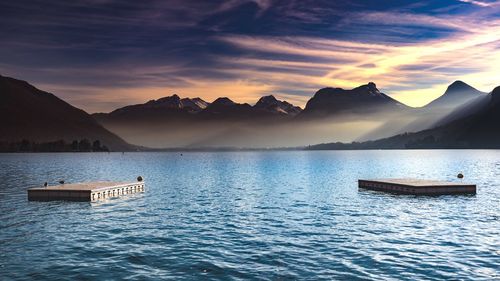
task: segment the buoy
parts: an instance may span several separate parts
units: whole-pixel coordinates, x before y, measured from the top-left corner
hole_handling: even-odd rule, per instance
[[[461,173],[460,172],[457,176],[457,178],[462,179],[464,178],[464,175]]]
[[[143,180],[142,176],[138,176],[137,179],[138,182],[142,182]]]
[[[59,182],[60,184],[64,184],[66,182],[64,180],[60,180]]]

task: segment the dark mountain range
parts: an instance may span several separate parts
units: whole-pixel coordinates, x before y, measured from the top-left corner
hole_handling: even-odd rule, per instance
[[[182,107],[185,108],[189,109],[192,112],[199,112],[206,108],[210,103],[207,102],[200,98],[191,98],[193,99],[188,98],[184,98],[180,100]]]
[[[459,105],[451,110],[448,111],[431,126],[426,127],[429,128],[433,128],[442,126],[452,122],[459,119],[465,118],[472,114],[480,112],[486,109],[491,102],[492,94],[482,94],[467,102],[463,104]]]
[[[460,119],[454,121],[443,127],[454,126],[457,128],[457,133],[456,142],[463,143],[466,147],[481,148],[500,148],[500,85],[489,94],[489,102],[478,102],[470,116]],[[445,142],[454,141],[445,135],[442,140]]]
[[[93,115],[99,122],[132,122],[145,121],[152,122],[159,121],[163,122],[168,121],[178,121],[183,122],[189,120],[195,120],[199,122],[206,120],[218,119],[228,121],[241,121],[247,119],[250,121],[267,117],[280,116],[292,117],[298,114],[302,109],[285,101],[279,101],[272,95],[263,97],[253,106],[246,103],[242,104],[233,102],[232,100],[226,97],[217,98],[213,103],[206,102],[200,98],[181,98],[177,95],[173,95],[155,100],[148,101],[147,103],[128,106],[115,110],[109,113],[97,113]]]
[[[194,99],[182,98],[174,95],[142,104],[123,107],[112,112],[93,114],[94,118],[105,127],[128,140],[148,146],[160,146],[161,142],[165,146],[171,146],[204,145],[208,142],[215,144],[221,141],[226,141],[231,144],[230,139],[237,143],[241,140],[249,140],[248,135],[260,135],[255,127],[264,127],[268,130],[268,126],[281,124],[286,120],[290,120],[302,110],[285,101],[279,101],[273,96],[262,97],[254,106],[246,103],[237,103],[226,97],[221,97],[210,103],[204,101],[198,98]]]
[[[500,121],[500,87],[496,87],[492,92],[485,96],[479,97],[460,107],[443,119],[449,122],[444,122],[439,126],[434,128],[414,133],[406,133],[387,138],[371,141],[352,143],[328,143],[311,146],[307,149],[317,150],[330,149],[393,149],[416,148],[430,149],[435,148],[465,148],[488,149],[496,149],[500,148],[500,131],[499,127]]]
[[[252,106],[246,103],[242,104],[233,102],[232,100],[226,97],[220,97],[210,104],[204,110],[200,112],[198,120],[208,120],[217,119],[226,121],[237,120],[242,120],[249,119],[255,116],[255,112]]]
[[[411,108],[403,104],[380,92],[374,82],[369,83],[350,90],[345,90],[341,88],[324,88],[319,90],[315,94],[307,103],[305,109],[298,115],[303,118],[316,118],[329,117],[339,115],[364,115],[380,113],[389,113],[400,112],[406,110],[410,110]]]
[[[210,103],[198,98],[181,98],[175,95],[121,108],[108,113],[99,113],[91,116],[50,94],[37,89],[23,81],[0,76],[0,106],[2,122],[0,142],[19,142],[25,138],[33,143],[50,142],[65,140],[66,146],[73,141],[82,139],[97,140],[112,150],[129,150],[137,148],[124,142],[118,135],[130,142],[152,147],[261,147],[298,146],[315,141],[319,143],[332,139],[349,140],[370,136],[377,141],[361,141],[353,144],[331,143],[312,147],[313,149],[358,148],[453,147],[496,147],[499,137],[495,125],[500,120],[499,107],[500,93],[498,88],[489,94],[484,94],[460,81],[454,82],[441,97],[420,110],[408,107],[381,93],[372,82],[350,90],[335,88],[325,88],[318,91],[303,110],[285,101],[280,101],[271,95],[260,98],[255,105],[237,103],[224,96]],[[382,138],[388,135],[396,135],[390,138]],[[418,133],[404,133],[413,130]],[[57,144],[52,142],[47,147]]]
[[[486,94],[461,81],[456,81],[450,84],[444,94],[424,107],[428,109],[441,108],[455,108],[468,102],[482,95]]]
[[[285,101],[280,101],[271,95],[260,98],[255,105],[237,103],[226,97],[218,98],[212,104],[199,99],[180,98],[176,95],[155,100],[142,104],[124,107],[107,114],[94,114],[95,118],[106,128],[132,142],[148,146],[167,146],[171,147],[198,146],[223,144],[229,146],[238,146],[243,147],[256,143],[266,146],[270,143],[277,144],[282,140],[283,145],[299,145],[316,140],[328,140],[334,138],[347,139],[351,138],[361,142],[409,132],[415,132],[439,126],[462,117],[462,112],[470,112],[470,108],[460,109],[473,102],[480,104],[479,100],[488,96],[462,82],[456,81],[448,87],[447,91],[434,103],[422,108],[415,109],[402,104],[379,91],[374,83],[369,83],[350,90],[335,88],[322,88],[308,102],[304,110]]]
[[[226,97],[217,99],[204,110],[200,112],[200,117],[204,119],[222,119],[227,121],[236,120],[244,121],[253,123],[258,122],[263,119],[271,120],[279,117],[286,118],[294,117],[301,112],[301,108],[293,105],[285,101],[279,101],[274,96],[270,95],[259,98],[257,103],[253,106],[246,103],[244,104],[235,103]]]
[[[14,142],[23,140],[27,140],[31,142],[48,142],[52,141],[63,140],[70,143],[74,140],[87,139],[91,141],[98,140],[112,150],[129,150],[134,149],[134,146],[130,145],[114,134],[110,132],[99,124],[88,114],[84,111],[74,107],[53,95],[53,94],[42,91],[24,81],[2,76],[0,76],[0,141],[7,142]]]
[[[413,110],[411,108],[380,92],[374,83],[369,83],[350,90],[346,90],[339,88],[324,88],[318,91],[308,102],[304,110],[285,101],[280,101],[271,95],[260,98],[254,106],[236,103],[226,97],[219,98],[211,104],[200,99],[182,99],[176,95],[155,100],[142,104],[123,107],[107,114],[103,113],[94,114],[95,118],[107,127],[111,123],[123,122],[154,121],[168,122],[174,120],[180,122],[193,120],[199,122],[210,120],[239,121],[260,122],[264,119],[289,119],[296,116],[300,119],[313,120],[319,118],[336,116],[340,115],[367,116],[371,114],[393,115]]]
[[[191,115],[198,113],[206,108],[210,104],[200,98],[189,99],[191,98],[185,98],[181,99],[178,95],[171,95],[173,96],[164,97],[157,100],[151,100],[143,104],[132,105],[117,109],[109,113],[101,113],[93,114],[94,118],[100,122],[114,121],[119,122],[127,122],[131,121],[136,122],[162,122],[170,120],[173,118],[190,118]]]
[[[415,132],[440,126],[444,124],[459,118],[471,111],[471,107],[482,100],[487,100],[488,96],[482,92],[461,81],[455,81],[447,87],[445,93],[424,107],[418,108],[405,112],[396,118],[388,118],[386,122],[381,126],[357,139],[359,141],[363,141],[376,139],[390,135],[394,135],[409,132]]]
[[[291,104],[285,101],[280,101],[276,99],[272,94],[267,96],[261,97],[255,105],[254,108],[260,111],[272,113],[280,115],[289,116],[295,116],[303,110],[299,107]]]

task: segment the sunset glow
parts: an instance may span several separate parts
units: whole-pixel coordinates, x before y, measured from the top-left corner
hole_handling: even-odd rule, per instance
[[[216,4],[196,2],[176,7],[157,2],[149,8],[111,1],[91,3],[87,2],[66,6],[51,3],[51,12],[42,12],[33,4],[2,3],[0,11],[2,26],[10,25],[19,36],[10,36],[12,30],[0,29],[4,41],[1,46],[0,73],[32,81],[39,87],[53,92],[75,105],[90,112],[109,111],[126,104],[139,103],[174,94],[187,97],[201,97],[209,102],[224,95],[238,102],[255,103],[260,96],[272,94],[301,106],[321,87],[336,87],[351,88],[372,81],[384,92],[410,106],[423,106],[442,94],[448,85],[455,80],[462,80],[483,91],[490,92],[497,84],[500,71],[500,1],[463,1],[430,1],[413,5],[399,0],[397,4],[368,4],[363,1],[352,1],[342,4],[309,5],[292,2],[283,4],[276,1],[222,1]],[[85,15],[76,12],[83,6],[92,12]],[[117,15],[116,10],[123,11],[123,17]]]

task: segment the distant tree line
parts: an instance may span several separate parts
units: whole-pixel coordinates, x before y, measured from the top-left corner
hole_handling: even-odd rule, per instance
[[[473,147],[467,142],[462,140],[458,140],[454,139],[448,140],[441,138],[437,138],[432,135],[429,135],[422,138],[415,139],[408,141],[405,145],[405,149],[463,149]]]
[[[320,144],[306,147],[305,150],[356,150],[379,149],[464,149],[473,147],[470,143],[461,139],[437,137],[433,135],[428,135],[418,138],[415,134],[407,133],[403,133],[403,134],[383,139],[373,141],[342,143],[341,142]]]
[[[440,148],[440,142],[432,135],[430,135],[419,139],[411,140],[406,143],[405,148],[410,149],[421,149],[436,148]]]
[[[105,145],[101,145],[100,141],[96,140],[92,142],[87,139],[83,139],[79,141],[75,140],[70,143],[65,142],[64,140],[60,140],[49,142],[36,142],[25,140],[14,142],[0,142],[0,152],[109,152],[109,149]]]

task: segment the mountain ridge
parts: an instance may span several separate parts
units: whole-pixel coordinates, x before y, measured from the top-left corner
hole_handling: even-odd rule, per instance
[[[36,141],[53,141],[59,139],[70,141],[83,138],[98,139],[114,150],[133,147],[119,137],[144,145],[143,141],[149,138],[161,143],[177,146],[190,145],[216,145],[220,141],[226,146],[231,146],[233,141],[248,143],[252,140],[259,141],[268,139],[275,143],[291,141],[296,137],[302,141],[308,138],[322,140],[331,133],[332,139],[345,133],[334,128],[358,128],[360,122],[379,122],[385,120],[398,121],[392,125],[403,129],[402,117],[409,115],[416,117],[425,129],[413,130],[417,132],[431,130],[468,117],[473,112],[490,112],[486,114],[496,120],[496,115],[488,110],[500,99],[497,87],[487,95],[461,81],[456,81],[449,85],[446,91],[440,98],[450,99],[458,105],[451,108],[449,112],[435,106],[430,106],[419,109],[409,107],[381,92],[373,81],[349,90],[329,87],[318,90],[308,102],[304,111],[299,107],[270,95],[260,97],[254,105],[235,102],[227,97],[221,97],[209,103],[200,98],[182,98],[176,94],[138,104],[125,106],[107,113],[98,113],[90,115],[49,93],[42,91],[25,81],[0,76],[0,107],[3,123],[0,127],[4,140],[15,140],[28,139]],[[392,134],[393,129],[383,130],[378,126],[372,129],[387,136]],[[482,119],[482,123],[489,124],[491,130],[495,131],[488,119]],[[459,104],[462,96],[469,97],[464,104]],[[350,119],[341,119],[344,114],[351,115]],[[355,124],[342,127],[345,122]],[[449,130],[455,134],[460,130]],[[477,131],[478,135],[485,133]],[[160,139],[158,134],[164,134]]]
[[[363,142],[343,143],[338,142],[332,143],[324,143],[310,146],[306,149],[313,150],[357,149],[459,149],[463,148],[488,149],[496,149],[500,148],[500,131],[497,126],[500,122],[500,86],[498,86],[485,97],[474,104],[471,111],[458,118],[453,118],[437,127],[428,129],[413,133],[406,133],[380,139]],[[466,105],[465,108],[471,108]]]
[[[0,120],[2,120],[0,126],[0,140],[10,142],[24,140],[43,142],[62,140],[69,142],[75,140],[88,139],[92,141],[98,140],[112,150],[131,150],[137,147],[127,143],[116,135],[110,132],[99,124],[86,112],[67,103],[53,94],[40,90],[34,86],[25,81],[0,75]]]
[[[260,98],[254,106],[254,108],[270,112],[274,112],[277,114],[287,115],[291,116],[295,116],[299,114],[302,110],[299,106],[295,106],[287,101],[281,101],[275,98],[274,95],[268,95]]]
[[[379,91],[375,83],[371,82],[348,90],[341,88],[336,88],[328,87],[318,90],[307,103],[304,109],[299,115],[301,117],[317,118],[333,116],[343,114],[375,113],[388,110],[393,111],[408,110],[411,108]]]
[[[479,96],[487,94],[480,91],[466,83],[460,80],[457,80],[450,84],[447,88],[445,92],[440,96],[425,106],[426,108],[441,107],[454,107],[460,104],[463,104]]]
[[[171,117],[176,114],[179,117],[187,117],[186,113],[191,113],[194,115],[200,115],[201,118],[232,118],[241,119],[254,117],[259,118],[275,116],[292,117],[300,113],[301,108],[285,101],[278,100],[272,95],[264,96],[260,98],[254,106],[247,103],[237,103],[227,97],[220,97],[212,102],[207,102],[200,98],[181,98],[175,94],[173,95],[160,98],[156,100],[151,100],[145,103],[126,106],[116,109],[108,113],[94,113],[93,115],[98,121],[102,121],[110,117],[122,117],[128,114],[138,117],[138,113],[143,115],[153,114],[157,116],[165,115]]]

